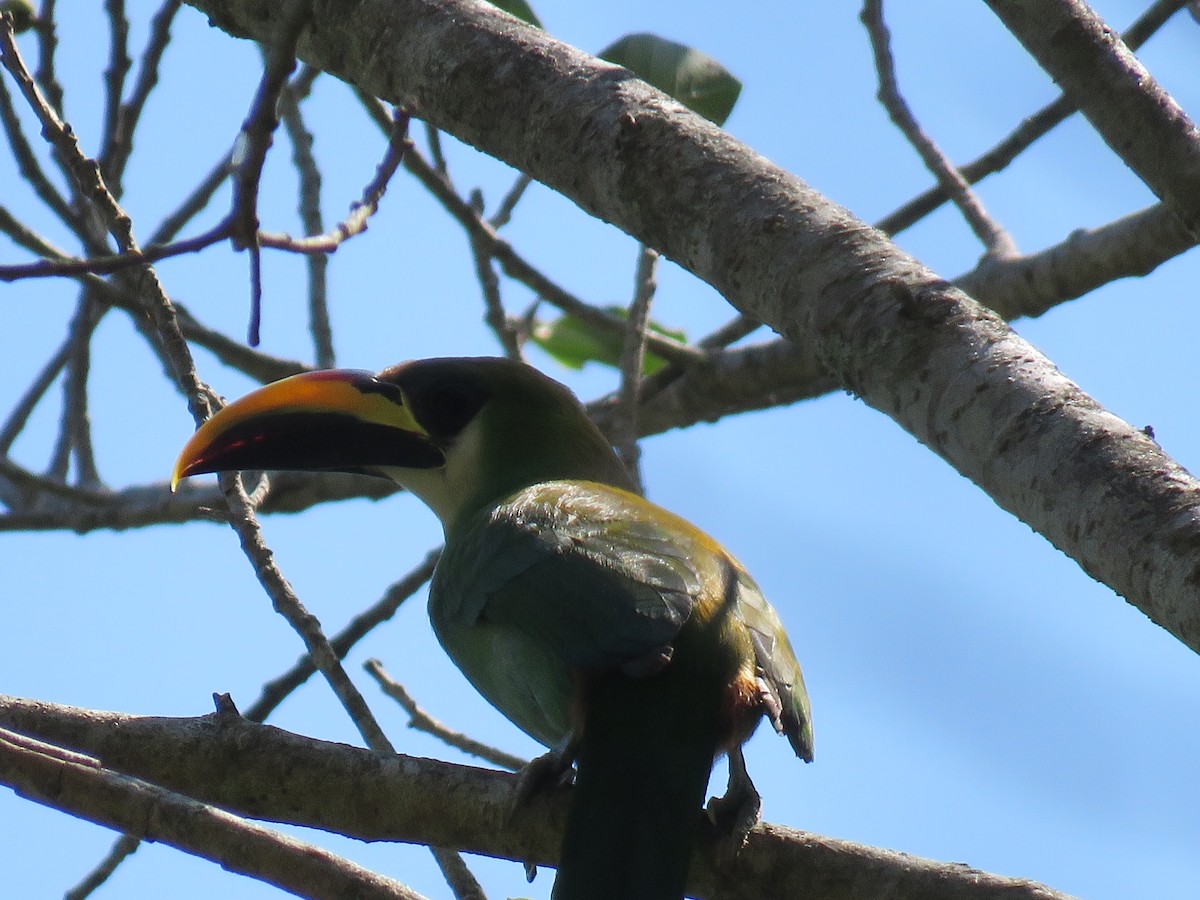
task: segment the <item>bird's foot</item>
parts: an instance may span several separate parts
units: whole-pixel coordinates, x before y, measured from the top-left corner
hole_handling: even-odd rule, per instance
[[[572,758],[565,753],[563,748],[554,748],[532,760],[518,772],[518,778],[515,792],[521,802],[537,794],[570,782],[572,773]]]
[[[729,779],[726,792],[723,796],[710,798],[706,807],[706,813],[718,832],[728,837],[728,848],[731,856],[736,856],[746,841],[749,833],[759,820],[761,812],[761,798],[748,775],[740,748],[729,752]]]
[[[564,742],[527,763],[518,773],[509,815],[535,796],[570,782],[572,777],[575,746],[573,738],[569,736]]]

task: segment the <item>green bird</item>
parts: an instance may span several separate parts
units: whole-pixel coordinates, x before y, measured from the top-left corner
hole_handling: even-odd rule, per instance
[[[688,522],[639,496],[623,463],[568,389],[525,364],[497,358],[451,358],[408,361],[376,373],[346,370],[308,372],[265,386],[226,407],[202,425],[180,453],[171,485],[192,474],[248,469],[354,472],[391,478],[425,502],[442,521],[446,543],[429,590],[429,614],[439,642],[478,691],[518,727],[552,750],[541,762],[541,777],[565,774],[573,761],[577,773],[553,893],[556,900],[676,900],[683,896],[706,788],[715,756],[730,754],[730,791],[708,807],[718,824],[742,838],[758,818],[759,799],[745,771],[740,748],[765,716],[804,761],[813,759],[810,708],[799,664],[778,616],[744,568],[720,544]]]

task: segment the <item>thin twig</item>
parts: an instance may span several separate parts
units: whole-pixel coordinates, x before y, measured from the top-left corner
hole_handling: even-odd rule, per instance
[[[99,488],[102,484],[95,462],[88,409],[88,375],[90,368],[90,338],[93,332],[92,321],[97,318],[93,308],[97,306],[94,294],[85,287],[82,291],[78,308],[70,327],[70,357],[63,385],[63,412],[61,426],[61,441],[65,451],[62,471],[54,474],[62,480],[66,480],[66,455],[74,456],[76,465],[76,483],[87,488]]]
[[[101,170],[116,196],[121,196],[124,172],[133,147],[133,137],[146,103],[157,82],[162,59],[171,36],[170,30],[174,19],[182,4],[182,0],[166,0],[151,20],[149,36],[141,57],[138,75],[128,100],[117,105],[111,129],[106,127],[104,144],[99,159]]]
[[[574,315],[590,327],[615,335],[624,335],[625,320],[620,317],[581,300],[553,281],[525,259],[486,222],[477,215],[468,202],[459,196],[450,185],[415,149],[404,157],[404,166],[464,228],[470,237],[478,239],[488,254],[498,262],[505,274],[530,288],[542,299],[563,311]],[[661,335],[652,333],[647,335],[647,349],[668,360],[684,364],[697,362],[703,358],[703,352]],[[379,101],[359,91],[358,96],[372,118],[383,128],[388,127],[388,115]]]
[[[38,161],[30,143],[25,137],[6,83],[0,78],[0,120],[2,124],[22,178],[30,184],[36,194],[58,219],[78,234],[82,229],[79,218],[61,192],[55,187]],[[0,17],[0,32],[7,32],[11,37],[11,25]]]
[[[641,246],[636,268],[634,296],[629,309],[620,362],[621,379],[614,444],[639,490],[643,490],[640,468],[640,447],[638,443],[638,412],[645,357],[647,328],[651,303],[657,286],[657,269],[659,254],[649,246]]]
[[[292,158],[298,179],[298,210],[306,237],[322,234],[325,230],[321,207],[321,173],[313,152],[314,134],[306,127],[297,94],[290,84],[284,87],[279,96],[279,113],[293,149]],[[333,368],[336,364],[331,325],[328,312],[327,255],[318,253],[307,255],[309,327],[313,342],[314,360],[319,368]]]
[[[103,884],[123,862],[137,850],[141,843],[140,839],[127,834],[122,834],[114,842],[106,856],[75,886],[64,893],[64,900],[84,900]]]
[[[42,133],[71,177],[82,201],[90,202],[105,221],[108,230],[124,250],[137,251],[137,246],[132,240],[129,218],[119,207],[114,197],[104,184],[95,161],[84,155],[73,130],[67,126],[49,104],[29,72],[15,42],[9,19],[0,16],[0,60],[13,77],[42,126]],[[68,216],[64,221],[76,221],[73,217]],[[90,235],[80,234],[86,241]]]
[[[228,222],[222,222],[212,229],[190,238],[167,244],[149,245],[144,248],[135,247],[116,254],[88,258],[44,259],[34,263],[10,265],[0,265],[0,281],[8,282],[29,278],[111,274],[156,262],[171,257],[198,252],[229,237],[230,233]]]
[[[232,151],[227,153],[219,160],[175,210],[168,214],[151,234],[148,245],[166,244],[174,239],[181,230],[197,215],[205,209],[217,191],[229,178],[233,172]]]
[[[73,320],[65,340],[38,373],[24,393],[18,400],[0,430],[0,456],[7,454],[12,445],[23,430],[34,410],[70,359],[72,345],[78,339],[83,329],[79,321]],[[106,310],[93,304],[87,308],[94,316],[85,328],[92,331]]]
[[[493,266],[491,257],[479,240],[471,235],[470,241],[476,276],[481,288],[486,308],[485,321],[495,334],[508,358],[516,360],[522,359],[520,336],[507,315],[503,304],[499,278]],[[481,192],[477,189],[472,192],[470,202],[477,215],[482,216],[484,208],[484,200]]]
[[[1014,131],[993,147],[972,161],[958,168],[959,174],[972,185],[1003,169],[1033,143],[1078,110],[1076,104],[1064,94],[1022,121]],[[922,193],[877,222],[875,227],[891,235],[907,229],[949,200],[947,192],[939,184]],[[1176,13],[1186,6],[1186,0],[1158,0],[1123,33],[1122,39],[1131,50],[1137,50]]]
[[[696,346],[706,349],[715,349],[727,347],[748,336],[761,327],[762,323],[744,315],[739,315],[696,342]]]
[[[430,850],[456,900],[487,900],[481,885],[467,866],[461,854],[454,850],[431,845]]]
[[[4,206],[0,204],[0,231],[7,235],[14,243],[39,255],[47,255],[42,253],[42,247],[50,246],[49,242],[24,222],[20,221]],[[57,252],[48,255],[65,256],[65,254]]]
[[[367,230],[369,218],[375,213],[393,175],[412,147],[412,143],[407,134],[409,116],[398,109],[394,116],[388,146],[371,181],[365,186],[361,199],[352,204],[350,214],[327,232],[300,239],[284,234],[259,231],[259,242],[263,246],[299,253],[314,254],[327,254],[333,252],[348,239]]]
[[[284,617],[301,638],[308,653],[370,748],[379,754],[394,754],[394,748],[380,727],[357,688],[349,678],[325,635],[317,618],[308,611],[274,562],[273,555],[263,539],[256,515],[243,487],[240,476],[234,472],[221,475],[220,481],[230,507],[230,523],[238,537],[244,552],[253,565],[258,579],[278,613]]]
[[[352,619],[329,643],[338,659],[344,659],[354,645],[378,625],[390,619],[402,604],[430,579],[441,552],[440,548],[429,553],[424,560],[404,577],[389,587],[377,602]],[[306,655],[298,659],[291,669],[263,685],[259,698],[244,712],[245,717],[254,721],[265,721],[271,712],[294,690],[306,681],[316,670],[311,657]]]
[[[449,181],[449,173],[440,138],[440,132],[432,125],[425,123],[426,136],[431,158],[436,171]]]
[[[505,194],[493,216],[489,218],[488,222],[493,229],[500,229],[509,222],[517,204],[533,181],[530,175],[520,173],[509,191]]]
[[[423,561],[403,578],[391,585],[380,600],[351,620],[329,643],[339,659],[344,659],[352,647],[375,627],[393,616],[403,602],[412,596],[430,577],[441,552],[440,548],[429,553]],[[241,714],[250,721],[264,722],[283,700],[308,679],[316,670],[312,657],[306,654],[299,659],[292,668],[263,685],[259,698]],[[109,854],[76,890],[88,889],[76,896],[81,900],[106,878],[109,872],[138,847],[139,841],[124,834],[114,844]]]
[[[113,178],[114,171],[106,164],[111,155],[111,150],[122,137],[122,102],[126,78],[132,66],[128,51],[129,25],[124,0],[104,0],[109,22],[109,62],[104,75],[105,91],[104,114],[101,132],[101,152],[98,158],[101,170],[110,189],[116,197],[120,197],[122,192],[119,178]]]
[[[985,0],[988,6],[1055,82],[1078,103],[1081,112],[1109,148],[1160,198],[1177,214],[1185,225],[1200,237],[1200,128],[1085,0]]]
[[[51,106],[60,116],[63,112],[63,89],[57,78],[55,67],[55,60],[57,48],[56,17],[56,0],[44,0],[38,16],[35,22],[38,36],[39,60],[35,78]]]
[[[931,138],[924,132],[900,92],[890,47],[890,34],[883,17],[883,0],[865,0],[860,17],[869,35],[879,79],[878,98],[893,121],[917,151],[925,164],[962,213],[972,230],[983,244],[989,257],[1003,258],[1017,254],[1016,245],[1006,231],[990,217],[966,180],[949,161]]]
[[[236,249],[248,250],[250,257],[251,306],[247,343],[258,346],[260,330],[262,291],[258,209],[258,196],[263,169],[274,131],[278,123],[277,106],[280,95],[296,65],[295,50],[301,35],[312,16],[311,0],[294,0],[293,8],[281,22],[277,35],[267,54],[263,74],[240,133],[233,182],[233,200],[229,217],[231,241]]]
[[[473,739],[463,733],[453,729],[431,716],[419,706],[403,685],[392,678],[378,659],[368,659],[364,664],[364,668],[376,681],[383,692],[397,702],[409,716],[409,727],[429,734],[454,748],[508,770],[517,771],[527,765],[527,760]]]
[[[30,75],[15,43],[8,17],[0,17],[0,50],[4,66],[14,77],[42,126],[42,134],[57,151],[63,164],[72,175],[78,187],[80,197],[88,200],[121,252],[138,253],[139,248],[133,232],[131,220],[107,188],[96,163],[82,153],[74,134],[49,105]],[[189,407],[197,421],[207,418],[210,408],[211,393],[197,379],[184,341],[178,330],[171,304],[151,267],[145,265],[138,274],[138,293],[144,295],[159,338],[154,347],[155,352],[160,353],[170,375],[188,400]]]
[[[232,237],[236,249],[252,249],[257,246],[256,237],[259,225],[257,209],[262,170],[278,124],[277,103],[289,76],[296,66],[295,49],[303,30],[311,18],[311,0],[294,0],[293,8],[281,23],[272,45],[266,55],[264,70],[239,136],[236,166],[233,179],[234,195],[231,215]]]

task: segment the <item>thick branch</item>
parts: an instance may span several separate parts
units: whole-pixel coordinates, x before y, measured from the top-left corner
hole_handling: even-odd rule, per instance
[[[325,849],[244,820],[229,813],[136,778],[108,770],[88,758],[0,729],[0,779],[28,799],[78,815],[91,821],[160,842],[218,863],[228,870],[262,880],[303,898],[362,898],[366,900],[423,900],[402,884],[334,854]]]
[[[555,859],[569,788],[538,795],[511,812],[514,775],[404,756],[380,756],[364,749],[306,738],[222,712],[191,719],[154,718],[95,711],[0,695],[0,725],[96,757],[106,767],[251,817],[305,825],[365,840],[392,840],[453,846],[497,857],[551,865]],[[1067,896],[1037,883],[987,874],[960,864],[942,863],[773,826],[756,826],[735,865],[717,871],[714,835],[706,830],[693,865],[693,886],[698,896],[729,900],[751,898],[821,897],[825,900],[859,900],[863,896],[904,900],[1068,900]],[[0,782],[14,777],[0,768]]]
[[[301,56],[521,169],[669,256],[717,288],[740,312],[770,325],[833,373],[839,383],[893,418],[1013,512],[1193,648],[1200,650],[1200,485],[1139,430],[1107,412],[1001,321],[869,228],[798,180],[621,69],[589,56],[474,0],[363,0],[352,7],[328,0],[315,3],[311,29],[299,41]],[[223,28],[240,35],[265,38],[279,8],[266,0],[191,0]],[[1179,172],[1189,171],[1189,150],[1180,149]]]

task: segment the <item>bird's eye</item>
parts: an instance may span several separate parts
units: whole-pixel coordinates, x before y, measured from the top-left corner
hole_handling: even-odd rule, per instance
[[[457,380],[430,384],[424,392],[420,400],[420,420],[427,429],[436,434],[447,437],[456,436],[478,412],[487,399],[487,392],[475,386]]]

